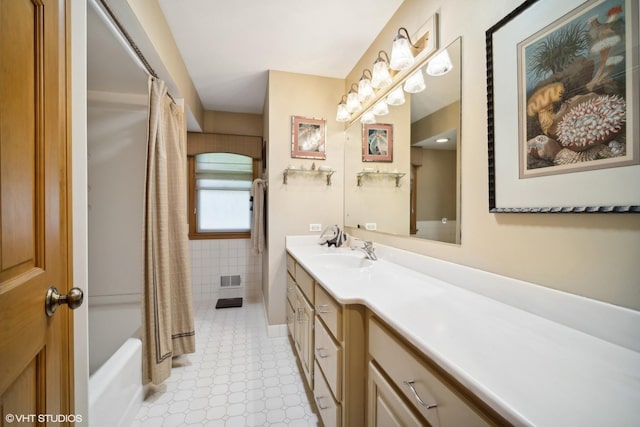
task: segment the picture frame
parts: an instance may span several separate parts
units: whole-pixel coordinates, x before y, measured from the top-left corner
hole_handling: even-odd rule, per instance
[[[640,44],[638,36],[638,2],[634,0],[527,0],[497,23],[486,32],[488,139],[489,211],[495,213],[640,212],[640,183],[639,92],[639,70]]]
[[[373,123],[375,124],[363,124],[362,139],[362,162],[393,162],[393,124]]]
[[[291,158],[322,159],[326,159],[326,119],[307,118],[299,116],[291,116]]]

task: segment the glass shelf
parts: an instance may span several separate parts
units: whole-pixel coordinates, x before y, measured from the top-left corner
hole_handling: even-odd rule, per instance
[[[395,183],[396,187],[400,187],[400,180],[406,173],[392,172],[385,172],[365,171],[357,173],[357,185],[360,186],[362,185],[362,177],[373,176],[390,177],[395,179]]]
[[[326,175],[326,185],[331,185],[331,176],[334,174],[335,170],[331,169],[308,169],[290,168],[286,168],[283,172],[283,184],[287,184],[289,174],[290,175],[298,174],[313,175]]]

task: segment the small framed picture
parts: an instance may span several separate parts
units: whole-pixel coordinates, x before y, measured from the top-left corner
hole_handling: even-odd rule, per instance
[[[377,124],[363,124],[363,131],[362,161],[371,162],[391,162],[393,159],[392,155],[393,149],[393,125],[376,123]]]
[[[296,116],[292,116],[292,137],[291,158],[298,158],[321,159],[326,159],[326,119],[307,118]]]

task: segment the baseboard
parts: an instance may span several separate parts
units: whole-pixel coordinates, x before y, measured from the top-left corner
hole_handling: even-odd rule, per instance
[[[267,328],[267,333],[268,337],[272,338],[277,337],[286,337],[288,329],[286,324],[281,324],[277,325],[268,325]]]

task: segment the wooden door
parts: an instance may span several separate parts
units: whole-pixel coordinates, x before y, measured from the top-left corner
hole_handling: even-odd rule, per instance
[[[45,312],[45,296],[48,288],[53,285],[64,295],[70,289],[70,243],[68,151],[69,147],[67,111],[67,64],[66,0],[0,0],[0,401],[1,425],[65,425],[72,420],[72,333],[71,316],[67,307],[62,307],[49,318]]]

